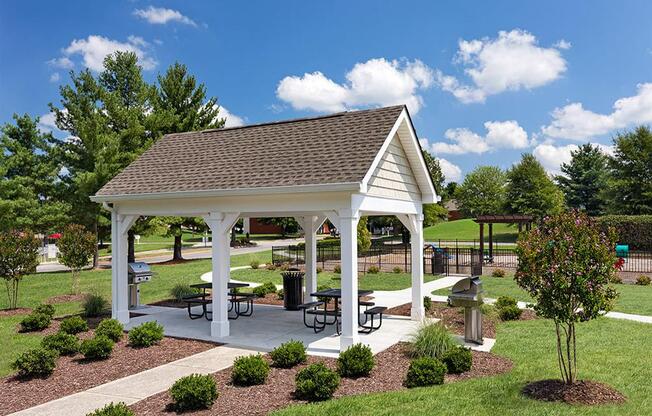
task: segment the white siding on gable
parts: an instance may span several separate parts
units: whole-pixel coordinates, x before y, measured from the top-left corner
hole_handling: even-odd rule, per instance
[[[421,201],[421,193],[416,180],[398,136],[399,135],[395,135],[388,146],[379,163],[372,175],[368,183],[367,194],[370,195],[409,201]]]

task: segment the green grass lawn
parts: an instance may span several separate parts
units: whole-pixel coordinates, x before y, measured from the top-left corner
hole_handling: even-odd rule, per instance
[[[460,220],[442,222],[430,227],[424,228],[424,239],[427,241],[433,241],[441,239],[453,240],[457,239],[462,240],[470,240],[479,239],[479,225],[471,219],[464,219]],[[506,224],[493,224],[493,231],[494,241],[501,242],[515,242],[517,238],[518,232],[517,226],[513,226]],[[485,243],[488,239],[488,226],[485,226]]]
[[[411,275],[404,273],[379,273],[375,274],[358,275],[358,285],[360,289],[371,290],[398,290],[407,288],[411,286]],[[281,270],[270,271],[263,269],[254,270],[250,269],[244,269],[231,272],[232,279],[250,282],[260,283],[271,282],[278,285],[282,284]],[[340,275],[330,272],[323,272],[318,274],[318,285],[325,285],[334,288],[340,288]],[[430,275],[424,275],[424,281],[434,280],[437,277]]]
[[[498,324],[497,343],[493,350],[496,354],[510,358],[515,363],[512,371],[503,375],[457,382],[434,387],[420,388],[405,391],[348,397],[316,404],[294,406],[275,412],[274,416],[290,416],[311,414],[336,415],[410,416],[425,415],[631,415],[651,415],[652,403],[652,355],[643,347],[649,338],[651,325],[604,318],[578,325],[578,366],[580,378],[600,381],[612,385],[627,396],[627,402],[621,406],[612,405],[591,407],[539,402],[522,397],[520,391],[527,382],[550,378],[559,378],[553,324],[547,320],[538,320],[502,323]]]

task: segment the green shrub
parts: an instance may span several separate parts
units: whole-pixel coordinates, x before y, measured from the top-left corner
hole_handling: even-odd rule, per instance
[[[332,289],[330,286],[326,285],[318,285],[317,290],[318,292],[330,289]],[[325,302],[327,305],[332,299],[328,297],[317,297],[317,301]]]
[[[506,276],[506,271],[503,269],[498,268],[498,269],[493,270],[492,274],[492,278],[493,277],[501,278]]]
[[[337,360],[337,368],[338,372],[342,377],[353,378],[368,376],[371,372],[375,364],[373,354],[370,348],[362,343],[358,343],[341,352]]]
[[[460,374],[470,370],[472,366],[472,353],[470,349],[460,346],[452,349],[443,355],[441,362],[442,361],[446,367],[448,373],[453,374]]]
[[[218,396],[216,384],[212,376],[208,375],[193,374],[183,377],[177,380],[170,389],[170,394],[174,403],[174,408],[179,412],[190,410],[207,409],[211,407]]]
[[[283,300],[284,298],[284,289],[278,289],[276,293],[277,297],[279,300]]]
[[[423,301],[424,308],[426,311],[430,311],[432,309],[433,305],[430,296],[424,296]]]
[[[112,402],[103,407],[92,412],[87,414],[86,416],[135,416],[135,413],[129,409],[129,408],[124,402],[120,402],[115,404]]]
[[[268,294],[272,293],[276,293],[277,289],[276,290],[276,285],[272,282],[267,282],[254,288],[253,288],[252,292],[257,296],[260,297],[264,297]]]
[[[505,321],[518,320],[522,314],[522,310],[517,306],[509,305],[511,306],[506,306],[498,309],[498,314],[501,320]]]
[[[416,333],[412,335],[409,348],[410,355],[414,357],[423,357],[440,358],[449,350],[456,347],[458,345],[442,323],[438,322],[436,323],[423,323],[418,329]]]
[[[251,268],[255,270],[260,268],[260,262],[257,260],[252,260],[250,263]]]
[[[60,331],[65,333],[74,335],[83,332],[88,331],[89,328],[87,323],[84,319],[76,315],[65,319],[61,323],[60,327]]]
[[[274,367],[283,368],[291,368],[299,364],[306,362],[307,357],[305,345],[299,341],[291,340],[273,349],[270,353],[270,356]]]
[[[312,364],[301,370],[295,375],[296,389],[296,397],[310,401],[323,401],[331,398],[338,387],[340,383],[340,377],[336,372],[327,368],[322,362]]]
[[[199,293],[199,289],[191,287],[188,283],[179,282],[174,285],[170,290],[170,294],[176,301],[181,302],[185,297],[195,295]]]
[[[99,324],[95,330],[95,335],[103,335],[115,342],[118,342],[123,336],[124,327],[118,320],[114,319],[107,319],[102,320]]]
[[[44,348],[35,348],[22,353],[18,357],[11,365],[14,370],[17,370],[20,377],[47,377],[54,371],[56,364],[56,359],[59,355],[56,351]]]
[[[316,269],[316,273],[319,274],[323,272],[323,269],[321,267],[317,267]]]
[[[164,336],[164,327],[155,321],[149,321],[135,327],[128,332],[128,336],[129,344],[134,347],[149,347],[159,342]]]
[[[397,266],[393,268],[393,273],[398,274],[402,273],[402,269],[399,267]]]
[[[636,283],[637,285],[646,286],[651,284],[651,280],[649,276],[643,275],[639,275],[636,281]]]
[[[60,331],[55,334],[45,336],[41,341],[41,346],[44,348],[56,351],[59,355],[73,355],[79,351],[79,346],[80,346],[78,338],[74,335]]]
[[[374,265],[368,266],[367,273],[372,274],[378,274],[380,271],[379,267]]]
[[[49,304],[39,304],[33,311],[33,313],[42,313],[47,315],[51,318],[53,318],[55,313],[55,308],[53,305]]]
[[[101,315],[108,306],[108,301],[98,294],[88,294],[83,301],[82,306],[84,313],[85,317],[96,317]]]
[[[480,307],[481,312],[483,316],[483,319],[495,320],[498,319],[498,312],[497,308],[493,305],[491,304],[483,303]]]
[[[86,359],[91,360],[98,360],[107,359],[112,353],[114,342],[104,335],[98,335],[92,338],[82,341],[79,349]]]
[[[38,313],[32,312],[21,320],[20,324],[21,328],[21,332],[25,332],[40,331],[50,326],[52,318],[48,315],[43,313]]]
[[[501,308],[508,307],[517,306],[517,300],[511,297],[507,296],[500,296],[496,301],[494,306],[498,309],[503,309]]]
[[[611,279],[611,283],[618,284],[622,284],[623,282],[623,280],[621,276],[617,274],[614,274]]]
[[[442,362],[435,358],[429,357],[423,357],[413,360],[410,364],[404,385],[409,388],[427,386],[438,385],[443,384],[446,371],[446,367]]]
[[[630,249],[647,249],[652,246],[652,215],[608,215],[597,218],[597,222],[601,230],[606,233],[611,226],[616,233],[618,243],[630,245]]]
[[[234,362],[231,377],[233,384],[240,386],[248,386],[264,384],[269,372],[269,365],[262,355],[258,354],[259,355],[242,356],[237,358]]]
[[[337,274],[341,274],[341,267],[338,263],[336,266],[335,264],[333,271]]]

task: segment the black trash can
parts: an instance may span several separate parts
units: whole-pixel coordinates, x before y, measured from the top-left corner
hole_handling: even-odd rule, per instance
[[[303,282],[305,273],[298,271],[288,271],[281,273],[283,278],[284,304],[285,309],[290,310],[298,310],[298,306],[303,303]]]

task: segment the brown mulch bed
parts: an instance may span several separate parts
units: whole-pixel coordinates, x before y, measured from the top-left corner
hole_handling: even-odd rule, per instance
[[[167,299],[163,300],[149,303],[148,305],[155,306],[167,307],[180,308],[186,308],[187,304],[184,302],[180,302],[174,299]]]
[[[113,352],[109,359],[100,361],[85,361],[80,353],[72,357],[64,356],[57,359],[57,366],[52,375],[45,379],[38,378],[22,379],[15,376],[8,376],[0,379],[0,414],[8,414],[78,392],[133,374],[194,354],[213,348],[216,344],[202,341],[178,339],[166,337],[157,345],[143,349],[138,349],[127,346],[126,334],[123,340],[115,344]],[[40,333],[44,335],[56,332],[60,324],[59,320],[53,320],[52,326]],[[88,339],[94,334],[92,330],[78,335],[82,339]]]
[[[83,301],[86,296],[86,294],[65,294],[63,295],[59,295],[53,296],[47,299],[44,303],[51,304],[66,303],[64,302]]]
[[[272,411],[293,404],[306,403],[294,397],[295,379],[296,373],[308,364],[289,369],[271,368],[267,381],[264,385],[248,387],[237,387],[230,384],[231,367],[213,374],[217,384],[219,396],[211,409],[191,413],[195,415],[232,414],[245,415],[265,415]],[[399,390],[405,389],[403,383],[410,360],[405,353],[405,344],[397,344],[376,355],[376,366],[369,377],[354,379],[342,378],[340,387],[335,393],[335,397]],[[513,364],[507,359],[488,353],[473,351],[473,367],[469,372],[459,375],[447,375],[444,382],[452,382],[464,379],[500,374],[510,370]],[[169,415],[173,413],[169,407],[171,400],[167,392],[162,392],[130,406],[137,415]],[[336,369],[336,359],[310,356],[307,364],[323,361],[329,368]]]
[[[264,304],[271,305],[282,306],[284,305],[284,301],[283,299],[279,299],[277,294],[273,293],[272,294],[268,294],[264,297],[258,297],[254,299],[254,303],[259,304]]]
[[[16,308],[14,309],[4,309],[0,310],[0,317],[7,317],[24,314],[28,314],[32,312],[32,308]]]
[[[612,387],[602,383],[586,380],[581,380],[569,385],[558,379],[549,379],[534,382],[527,385],[523,388],[522,393],[528,397],[536,400],[562,402],[570,404],[592,405],[611,404],[616,404],[626,402],[626,397]]]

